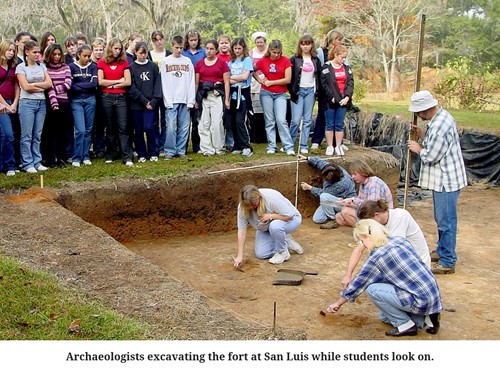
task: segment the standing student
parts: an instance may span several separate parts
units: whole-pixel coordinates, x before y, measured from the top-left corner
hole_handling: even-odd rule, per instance
[[[56,43],[51,45],[46,49],[43,61],[52,80],[52,86],[47,92],[49,101],[47,107],[47,112],[43,129],[41,142],[42,150],[42,155],[47,165],[51,168],[59,167],[64,168],[68,159],[72,158],[73,148],[73,119],[68,97],[68,91],[71,86],[71,72],[69,66],[64,63],[63,47]]]
[[[294,145],[298,134],[301,121],[302,123],[299,145],[300,154],[308,154],[308,142],[316,93],[320,86],[319,80],[320,62],[316,55],[316,51],[314,48],[314,40],[311,35],[305,34],[299,39],[296,52],[290,59],[292,66],[292,71],[291,81],[289,87],[292,117],[290,128],[290,132]]]
[[[129,67],[121,41],[117,38],[112,38],[107,44],[104,56],[97,64],[98,70],[98,80],[103,92],[102,97],[102,103],[106,126],[106,159],[105,163],[112,163],[120,153],[123,161],[127,166],[133,166],[133,161],[134,157],[131,146],[131,139],[128,124],[128,114],[127,91],[131,83],[131,76]]]
[[[194,67],[196,67],[197,62],[205,58],[206,56],[205,48],[202,47],[202,40],[201,35],[198,30],[193,29],[189,29],[186,33],[184,37],[184,46],[182,54],[190,59]],[[198,108],[194,107],[195,108],[190,109],[191,125],[191,135],[192,151],[196,153],[200,151],[200,137],[198,131],[199,115]]]
[[[224,131],[223,118],[224,111],[230,107],[229,94],[230,96],[229,69],[228,64],[216,57],[218,45],[217,40],[210,40],[205,43],[206,57],[198,62],[195,67],[195,83],[197,95],[197,102],[196,104],[201,112],[201,117],[198,129],[200,140],[200,149],[205,156],[221,155],[225,153],[224,144],[225,135]]]
[[[354,90],[354,80],[352,71],[350,67],[344,63],[347,56],[347,48],[343,46],[339,46],[330,50],[328,57],[329,61],[323,65],[320,78],[323,94],[322,106],[325,112],[325,133],[327,144],[326,155],[331,157],[334,153],[337,155],[344,155],[346,151],[341,147],[344,134],[344,122],[348,105],[351,101]]]
[[[55,35],[51,32],[45,32],[42,36],[40,44],[41,50],[40,58],[43,60],[44,53],[48,46],[57,42]]]
[[[75,36],[75,37],[77,41],[77,49],[82,46],[87,45],[88,45],[88,41],[87,36],[81,33],[77,33]],[[76,51],[75,53],[75,59],[76,57]]]
[[[322,67],[328,60],[328,54],[331,48],[341,45],[343,39],[343,35],[341,32],[334,30],[330,30],[326,35],[322,43],[321,47],[317,49],[317,55],[320,61]],[[322,92],[320,89],[318,92],[318,111],[314,128],[313,134],[311,138],[312,144],[310,149],[318,149],[323,140],[325,136],[325,121],[324,110],[321,105],[322,96]],[[347,60],[343,62],[347,64]],[[344,146],[344,152],[346,149]]]
[[[125,46],[126,50],[126,53],[127,61],[130,67],[132,65],[136,58],[135,49],[136,44],[142,41],[142,37],[140,34],[136,33],[132,33],[129,37],[127,42]]]
[[[21,90],[19,104],[19,112],[21,128],[20,150],[21,154],[21,169],[28,173],[37,173],[37,171],[44,171],[49,169],[42,164],[42,159],[40,148],[41,136],[46,113],[46,103],[44,91],[52,87],[52,82],[45,66],[38,61],[38,56],[40,53],[40,48],[37,42],[31,41],[27,41],[24,45],[24,62],[16,66],[16,74]]]
[[[270,42],[266,55],[255,64],[254,78],[261,84],[260,98],[264,114],[266,132],[268,144],[266,151],[269,154],[273,154],[277,151],[276,140],[276,128],[277,126],[283,150],[288,155],[295,155],[293,144],[286,118],[287,106],[287,100],[286,95],[291,78],[291,65],[290,60],[282,55],[283,46],[280,40],[274,40]]]
[[[24,47],[25,43],[31,40],[32,40],[32,36],[29,32],[23,31],[21,31],[16,35],[15,40],[17,59],[17,64],[23,63],[24,61]]]
[[[105,157],[105,118],[102,103],[102,91],[100,86],[98,84],[96,95],[96,102],[94,119],[94,123],[92,129],[92,150],[95,157],[100,158]],[[92,51],[91,58],[91,62],[97,66],[97,62],[103,57],[106,44],[103,38],[95,38],[91,45]]]
[[[165,107],[167,111],[167,123],[165,143],[163,147],[165,155],[165,159],[169,160],[177,156],[181,158],[186,157],[186,152],[189,135],[190,116],[189,111],[194,107],[196,95],[195,88],[195,70],[191,60],[187,57],[182,55],[183,43],[183,37],[178,35],[172,39],[172,47],[173,53],[162,61],[160,69],[163,101]]]
[[[220,35],[217,40],[219,45],[217,56],[219,58],[228,64],[231,60],[231,56],[230,52],[231,46],[231,39],[229,36],[225,35]]]
[[[74,36],[69,36],[64,40],[64,44],[66,51],[64,58],[65,63],[68,65],[76,61],[76,53],[78,46],[78,41],[76,37]]]
[[[148,59],[153,62],[159,67],[164,58],[172,54],[172,52],[166,48],[164,44],[165,40],[164,33],[160,30],[154,30],[151,34],[151,40],[153,45],[153,49],[149,51],[148,55]],[[160,151],[160,155],[164,155],[163,149],[165,141],[166,135],[166,126],[167,120],[166,109],[164,106],[163,101],[159,101],[159,127],[158,148]]]
[[[98,84],[97,69],[97,65],[91,61],[91,55],[92,51],[90,46],[84,45],[78,48],[76,55],[77,61],[70,65],[72,80],[71,88],[69,92],[70,101],[74,122],[74,150],[72,160],[72,166],[79,167],[81,162],[85,165],[91,165],[90,154],[90,148],[92,135],[92,131],[96,109],[96,95]]]
[[[150,161],[157,162],[159,154],[158,139],[158,123],[159,115],[158,110],[159,104],[162,99],[161,88],[161,84],[158,65],[148,60],[148,50],[146,42],[139,42],[135,44],[135,53],[136,59],[130,67],[132,83],[128,92],[132,114],[132,119],[134,127],[134,140],[135,150],[138,155],[138,162],[144,163],[149,158]]]
[[[417,126],[417,136],[424,141],[422,145],[412,140],[408,141],[408,146],[411,151],[420,155],[421,165],[419,183],[422,188],[432,190],[433,200],[434,217],[438,231],[437,249],[431,254],[433,259],[432,270],[434,274],[451,274],[455,272],[455,265],[457,261],[456,242],[458,217],[457,212],[457,203],[460,192],[467,184],[467,177],[461,150],[459,138],[455,121],[451,114],[438,105],[438,101],[434,99],[429,91],[424,90],[412,94],[409,111],[415,113],[420,119],[429,121],[426,132]]]
[[[251,133],[251,141],[255,143],[266,143],[267,139],[266,134],[264,117],[260,97],[261,84],[255,79],[251,79],[251,88],[252,110],[249,114]],[[252,58],[254,69],[257,61],[264,57],[267,52],[267,34],[264,32],[256,32],[252,34],[252,39],[256,45],[249,52],[249,56]],[[257,75],[261,75],[261,71],[257,71]]]
[[[13,122],[17,117],[17,108],[19,100],[19,85],[17,81],[15,73],[16,61],[16,48],[13,40],[5,40],[0,43],[0,139],[0,172],[5,172],[7,176],[15,176],[16,165],[15,150],[14,144],[15,140],[14,131],[14,126],[19,127],[18,122]]]
[[[241,154],[249,158],[253,153],[253,149],[250,142],[250,136],[246,121],[248,111],[252,109],[252,105],[250,89],[253,69],[253,63],[251,58],[249,57],[247,44],[243,38],[236,38],[231,44],[230,50],[231,52],[231,61],[229,62],[231,91],[230,98],[230,116],[231,132],[233,136],[234,143],[232,149],[233,154]]]

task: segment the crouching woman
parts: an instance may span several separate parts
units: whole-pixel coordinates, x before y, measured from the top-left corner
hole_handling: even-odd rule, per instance
[[[327,312],[336,312],[347,301],[354,301],[365,289],[371,301],[380,309],[380,319],[386,323],[391,324],[394,328],[386,331],[386,336],[417,336],[417,328],[428,327],[427,332],[433,334],[437,333],[439,329],[439,319],[442,306],[439,287],[435,278],[429,268],[420,258],[407,240],[401,237],[390,237],[386,228],[373,219],[365,219],[358,222],[353,231],[354,239],[368,249],[370,253],[361,270],[348,287],[341,292],[339,300],[328,307]]]
[[[264,259],[268,259],[271,264],[280,264],[289,259],[290,255],[289,250],[293,251],[299,254],[303,253],[302,247],[294,240],[290,234],[300,226],[302,219],[300,212],[295,208],[289,200],[276,190],[264,188],[259,189],[253,185],[246,185],[240,191],[240,201],[238,207],[237,221],[238,227],[238,254],[234,261],[234,267],[239,268],[242,264],[248,224],[256,229],[255,244],[255,254],[257,258]]]

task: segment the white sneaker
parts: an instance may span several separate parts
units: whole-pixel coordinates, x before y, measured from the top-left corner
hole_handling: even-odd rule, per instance
[[[281,152],[285,152],[283,147],[281,147],[279,151]]]
[[[135,164],[131,161],[127,161],[125,164],[125,165],[130,167],[134,165]]]
[[[105,159],[105,164],[109,164],[113,163],[113,160],[107,159],[106,161]]]
[[[335,147],[335,154],[341,156],[345,155],[345,154],[341,146],[337,147]]]
[[[231,154],[236,155],[242,154],[242,150],[233,150],[231,153]]]
[[[286,261],[290,259],[290,254],[287,249],[286,251],[279,253],[275,253],[272,258],[269,259],[269,263],[274,264],[281,264]]]
[[[92,165],[92,162],[89,160],[87,159],[83,161],[83,164],[86,165]]]
[[[288,249],[298,254],[303,254],[304,251],[300,244],[297,243],[291,235],[287,235],[286,237],[286,241]]]
[[[145,163],[146,162],[146,158],[144,157],[140,157],[138,160],[139,163]]]
[[[275,150],[272,150],[270,149],[265,152],[268,154],[275,154]]]
[[[295,156],[295,153],[293,149],[290,149],[285,153],[289,156]]]
[[[37,169],[34,168],[34,167],[30,167],[25,171],[28,173],[37,173]]]
[[[14,174],[16,174],[14,170],[10,170],[6,172],[6,176],[11,177],[16,175]]]
[[[80,162],[74,161],[72,163],[73,168],[74,167],[75,167],[79,168],[80,166]]]
[[[334,154],[334,147],[332,146],[328,146],[325,153],[326,156],[333,156]]]
[[[158,162],[158,157],[156,156],[152,156],[150,159],[151,162]]]
[[[340,146],[344,152],[347,152],[349,150],[347,146],[343,144]]]
[[[49,168],[44,166],[41,164],[40,164],[37,169],[39,171],[45,171],[49,169]]]
[[[305,155],[309,153],[308,149],[301,149],[300,152],[301,154]]]
[[[253,155],[253,151],[249,148],[244,148],[242,152],[242,156],[249,157]]]
[[[319,144],[317,143],[312,143],[311,148],[313,150],[315,150],[319,148]]]

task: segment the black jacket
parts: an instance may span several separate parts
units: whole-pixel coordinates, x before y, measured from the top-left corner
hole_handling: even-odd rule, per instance
[[[333,67],[329,61],[322,66],[320,74],[321,94],[319,104],[322,109],[335,108],[339,106],[339,103],[344,97],[349,96],[349,103],[352,103],[352,97],[354,89],[354,80],[352,71],[350,66],[344,64],[346,75],[346,83],[344,93],[344,95],[341,94],[337,83]],[[332,98],[335,98],[335,103],[332,103]]]
[[[303,62],[303,58],[295,55],[290,58],[292,66],[292,72],[290,84],[288,86],[288,90],[290,94],[290,98],[295,104],[298,100],[298,96],[300,88],[300,82],[302,71]],[[318,57],[313,57],[311,58],[313,65],[314,63],[315,70],[316,92],[318,92],[320,88],[320,78],[319,80],[321,65],[320,61]]]

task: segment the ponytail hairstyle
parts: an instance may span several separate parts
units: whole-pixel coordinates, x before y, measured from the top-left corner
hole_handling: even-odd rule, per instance
[[[359,221],[358,221],[353,231],[353,236],[356,242],[369,237],[371,240],[371,246],[367,249],[371,251],[376,248],[386,245],[388,242],[389,233],[387,229],[380,223],[373,219],[364,219]]]
[[[27,57],[27,56],[26,52],[29,51],[34,48],[39,46],[38,42],[31,40],[24,43],[24,49],[23,53],[25,66],[28,66]],[[40,65],[40,62],[38,61],[35,62],[37,63],[35,64]]]
[[[81,53],[86,50],[90,51],[92,54],[92,50],[91,47],[87,44],[85,44],[78,47],[76,54],[76,60],[79,61],[80,59]]]
[[[280,40],[273,40],[269,43],[268,48],[266,54],[263,56],[268,57],[270,57],[271,53],[271,50],[275,50],[277,49],[281,51],[281,55],[283,51],[283,46]]]
[[[375,202],[370,200],[366,201],[360,206],[358,210],[357,215],[359,219],[369,219],[374,218],[376,213],[384,213],[388,211],[389,207],[388,202],[384,199],[380,199]]]

